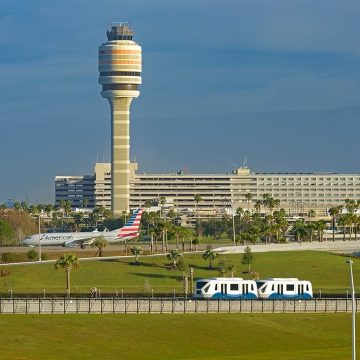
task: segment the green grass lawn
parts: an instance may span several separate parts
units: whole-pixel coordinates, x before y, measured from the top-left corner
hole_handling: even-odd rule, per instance
[[[232,360],[236,359],[251,360],[267,360],[280,359],[284,360],[315,359],[339,360],[351,358],[351,314],[199,314],[177,315],[145,315],[0,315],[0,357],[5,360],[21,359],[26,360],[45,359],[49,360],[66,359],[117,359],[156,360],[167,359]]]
[[[168,260],[163,256],[157,257],[142,257],[139,265],[132,265],[133,259],[124,259],[113,261],[89,262],[82,262],[79,270],[71,272],[72,294],[80,293],[88,294],[92,286],[96,286],[103,293],[113,294],[123,289],[125,294],[136,293],[143,293],[147,290],[153,289],[155,293],[171,293],[174,288],[177,294],[182,293],[182,271],[170,269]],[[324,293],[345,293],[349,286],[349,268],[344,257],[324,252],[310,251],[301,252],[280,252],[254,253],[255,260],[251,268],[259,272],[261,278],[272,277],[296,277],[312,281],[315,293],[320,290]],[[65,281],[65,271],[55,271],[53,264],[37,264],[35,265],[2,267],[12,273],[8,277],[0,277],[0,296],[8,295],[8,290],[12,289],[15,294],[41,294],[45,288],[47,293],[64,293]],[[210,277],[218,276],[218,270],[207,270],[208,262],[202,259],[201,255],[184,255],[186,262],[193,266],[195,278]],[[241,264],[241,254],[234,254],[225,256],[229,263],[237,264],[236,276],[248,278],[249,274],[242,274],[248,268]],[[357,279],[360,272],[360,261],[354,258],[354,278]],[[360,286],[356,280],[354,286]]]

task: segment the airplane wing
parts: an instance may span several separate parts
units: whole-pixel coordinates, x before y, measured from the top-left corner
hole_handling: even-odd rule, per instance
[[[85,248],[85,246],[90,245],[98,238],[102,236],[102,233],[96,233],[96,236],[95,234],[86,238],[78,239],[71,240],[64,243],[63,246],[66,247],[71,247],[80,246],[83,248]]]

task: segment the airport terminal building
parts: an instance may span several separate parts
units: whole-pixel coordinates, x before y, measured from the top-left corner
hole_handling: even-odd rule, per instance
[[[344,204],[346,199],[360,200],[360,174],[312,173],[256,173],[245,167],[239,168],[230,173],[220,174],[191,174],[180,171],[175,173],[159,174],[137,173],[137,163],[131,163],[130,170],[130,209],[143,206],[147,200],[154,200],[164,196],[167,206],[173,206],[180,212],[191,212],[197,208],[202,215],[211,215],[223,212],[225,208],[252,208],[255,201],[263,199],[263,194],[270,194],[273,198],[280,199],[282,207],[291,215],[300,215],[305,214],[311,209],[315,210],[319,216],[324,216],[330,207]],[[61,200],[70,200],[74,208],[102,206],[111,210],[111,163],[96,163],[94,175],[74,176],[55,176],[55,195],[56,205],[59,205]],[[246,198],[247,193],[252,193],[252,200],[248,202]],[[201,201],[196,204],[195,195],[200,195]]]

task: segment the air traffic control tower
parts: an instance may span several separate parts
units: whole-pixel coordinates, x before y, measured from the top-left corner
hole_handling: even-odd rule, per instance
[[[137,43],[132,40],[133,36],[133,32],[127,23],[113,23],[107,33],[108,41],[99,47],[99,71],[100,73],[99,82],[102,86],[101,95],[109,101],[111,109],[111,148],[112,180],[112,208],[113,216],[119,217],[124,211],[129,212],[129,171],[130,160],[129,156],[130,142],[129,130],[130,120],[130,105],[133,99],[138,97],[140,93],[138,87],[141,82],[142,59],[141,48]]]

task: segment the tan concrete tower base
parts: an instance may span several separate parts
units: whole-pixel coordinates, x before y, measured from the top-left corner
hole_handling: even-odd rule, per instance
[[[111,146],[112,152],[111,156],[112,162],[112,212],[115,217],[120,217],[123,213],[129,211],[129,168],[130,160],[129,156],[130,142],[129,128],[130,120],[130,105],[132,101],[132,97],[108,97],[111,108]]]

